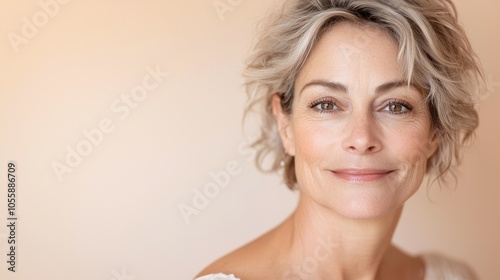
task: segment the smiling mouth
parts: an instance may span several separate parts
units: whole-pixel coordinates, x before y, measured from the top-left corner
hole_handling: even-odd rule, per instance
[[[395,170],[371,169],[336,169],[331,172],[337,177],[346,181],[353,183],[361,183],[377,181],[385,178]]]

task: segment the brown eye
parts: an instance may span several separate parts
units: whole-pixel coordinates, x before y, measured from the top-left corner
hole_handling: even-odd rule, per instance
[[[332,103],[323,103],[319,104],[320,109],[323,110],[330,111],[328,110],[333,110],[334,108],[334,104]]]
[[[404,106],[400,104],[393,104],[389,105],[389,110],[392,112],[402,112],[404,110]]]
[[[392,114],[405,114],[410,112],[413,108],[411,105],[405,102],[401,101],[392,101],[383,109],[386,111],[387,111]]]
[[[339,109],[338,107],[333,100],[327,99],[320,99],[322,100],[318,100],[310,104],[309,107],[321,113],[328,113],[333,112]]]
[[[334,102],[330,101],[322,101],[324,102],[320,102],[313,106],[316,110],[322,113],[327,113],[332,112],[337,109],[338,109],[337,105]]]

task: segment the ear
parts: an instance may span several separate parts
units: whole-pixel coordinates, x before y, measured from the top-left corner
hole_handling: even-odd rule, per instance
[[[273,113],[275,117],[277,123],[278,129],[284,149],[287,154],[291,156],[295,156],[295,148],[294,137],[291,122],[291,116],[283,112],[281,105],[281,99],[280,95],[275,93],[272,97],[272,105]]]
[[[434,128],[431,132],[431,137],[429,141],[429,151],[427,159],[428,158],[429,158],[435,154],[439,146],[440,142],[440,138]]]

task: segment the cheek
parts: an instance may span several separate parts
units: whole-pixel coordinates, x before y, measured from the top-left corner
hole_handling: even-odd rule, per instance
[[[416,131],[400,134],[395,137],[391,137],[391,141],[385,144],[390,146],[389,150],[393,158],[402,164],[403,168],[406,172],[408,180],[420,180],[425,174],[427,161],[432,151],[432,149],[428,135],[424,130],[416,130]]]
[[[322,159],[325,160],[332,156],[337,140],[339,136],[335,129],[332,128],[320,123],[312,121],[303,120],[295,124],[294,129],[296,154],[297,160],[302,160],[310,162],[320,162]]]
[[[332,161],[332,157],[335,158],[336,148],[335,142],[338,137],[333,129],[328,129],[325,125],[318,122],[303,119],[299,122],[295,122],[294,130],[295,142],[295,168],[297,179],[302,191],[314,197],[319,196],[324,196],[328,190],[317,187],[324,185],[324,175],[321,171]]]
[[[432,152],[431,139],[432,134],[431,129],[430,117],[426,111],[422,110],[417,110],[415,115],[407,120],[399,121],[380,121],[383,132],[381,135],[385,150],[411,165],[415,165],[421,162],[425,162]]]

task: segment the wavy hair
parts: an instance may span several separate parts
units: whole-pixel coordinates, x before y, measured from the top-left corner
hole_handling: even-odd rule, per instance
[[[462,147],[474,138],[474,132],[478,125],[478,115],[476,109],[477,97],[483,84],[483,77],[480,64],[462,27],[458,21],[456,9],[450,0],[286,0],[281,9],[270,16],[261,25],[253,52],[248,59],[244,73],[246,89],[248,96],[244,120],[252,110],[261,116],[260,136],[251,144],[257,150],[256,163],[260,170],[269,172],[283,170],[284,182],[290,189],[294,189],[297,183],[294,158],[285,154],[272,111],[271,100],[274,93],[280,94],[282,110],[290,115],[294,96],[294,81],[312,49],[323,33],[340,21],[346,21],[385,31],[395,40],[399,47],[398,60],[403,67],[405,77],[424,91],[431,115],[433,128],[440,139],[438,150],[428,159],[427,172],[435,173],[435,179],[441,183],[460,161]]]

